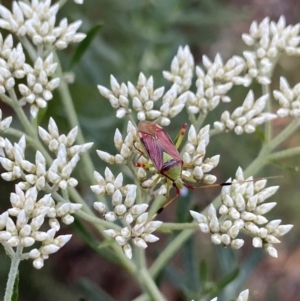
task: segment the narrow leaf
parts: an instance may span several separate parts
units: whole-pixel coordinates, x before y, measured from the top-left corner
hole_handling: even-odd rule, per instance
[[[95,26],[91,28],[87,34],[86,38],[80,42],[70,62],[69,69],[70,70],[77,64],[78,64],[84,54],[88,49],[90,45],[96,36],[98,32],[103,25],[102,23],[99,23],[95,25]]]

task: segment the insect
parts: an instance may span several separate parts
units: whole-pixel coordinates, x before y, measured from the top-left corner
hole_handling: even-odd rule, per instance
[[[182,173],[183,168],[193,167],[191,164],[184,163],[178,150],[183,140],[187,127],[186,123],[182,126],[174,142],[171,139],[165,130],[160,125],[146,121],[141,121],[138,125],[138,134],[142,145],[145,151],[152,162],[145,164],[137,162],[136,161],[135,166],[147,169],[155,167],[158,172],[158,174],[151,185],[146,187],[142,185],[143,188],[151,188],[155,186],[162,177],[166,177],[167,197],[169,196],[169,192],[172,186],[177,190],[175,196],[165,203],[156,213],[156,215],[173,202],[179,195],[182,188],[185,187],[189,189],[198,189],[208,187],[231,185],[231,183],[222,183],[207,185],[199,187],[190,185],[186,182],[196,182],[193,178],[188,177]],[[137,150],[143,155],[143,151]]]

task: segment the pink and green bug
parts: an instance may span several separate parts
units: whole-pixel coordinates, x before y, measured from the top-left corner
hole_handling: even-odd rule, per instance
[[[182,173],[183,168],[191,167],[191,165],[184,163],[178,150],[184,137],[187,127],[186,123],[182,126],[174,142],[171,139],[165,130],[160,125],[146,121],[141,121],[138,125],[138,133],[141,143],[152,163],[145,164],[137,162],[134,165],[138,167],[148,168],[155,167],[159,174],[157,176],[150,187],[142,187],[147,188],[151,188],[155,186],[162,177],[166,177],[167,193],[167,198],[172,185],[176,190],[176,195],[164,204],[163,207],[158,210],[156,214],[160,213],[165,208],[173,202],[179,195],[182,188],[185,187],[189,189],[196,189],[208,187],[231,185],[231,183],[223,183],[201,186],[202,187],[192,186],[186,182],[196,181],[187,177]],[[141,151],[142,154],[145,154]]]

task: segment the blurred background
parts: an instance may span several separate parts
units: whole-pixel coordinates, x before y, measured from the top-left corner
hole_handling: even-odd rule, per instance
[[[148,77],[153,74],[155,87],[169,85],[162,76],[162,70],[168,70],[172,59],[180,45],[189,45],[197,64],[201,65],[202,55],[205,54],[212,59],[219,52],[225,62],[233,55],[241,55],[245,47],[241,39],[241,34],[247,32],[252,21],[260,21],[267,16],[276,21],[283,14],[290,25],[300,22],[300,2],[296,0],[222,0],[85,0],[84,5],[76,5],[70,0],[59,13],[59,19],[67,17],[70,22],[80,19],[84,22],[79,32],[87,32],[97,25],[101,27],[88,50],[76,66],[72,65],[70,59],[75,52],[76,44],[59,53],[66,72],[75,72],[75,83],[70,87],[74,101],[87,142],[96,142],[91,152],[97,170],[102,173],[106,165],[95,155],[97,148],[114,154],[113,134],[116,127],[122,128],[124,120],[117,120],[109,103],[98,93],[97,84],[109,87],[109,78],[111,73],[121,82],[137,82],[138,75],[141,71]],[[250,288],[250,301],[290,301],[299,300],[300,292],[300,228],[298,220],[300,213],[299,156],[288,160],[272,162],[258,176],[282,175],[282,178],[269,180],[269,185],[280,185],[280,190],[273,198],[278,204],[269,215],[270,219],[282,218],[283,224],[295,224],[293,230],[283,238],[283,243],[277,246],[279,258],[275,259],[258,250],[253,250],[250,238],[242,249],[237,251],[215,247],[211,245],[209,236],[198,233],[189,240],[185,246],[162,272],[156,280],[165,296],[171,301],[191,300],[201,289],[206,290],[213,287],[220,301],[230,300],[243,289]],[[94,233],[92,225],[85,224],[88,230],[84,235],[79,220],[73,227],[73,238],[67,245],[45,262],[45,267],[39,271],[34,269],[31,262],[22,262],[20,273],[20,301],[123,300],[132,300],[140,294],[139,288],[132,277],[107,257],[107,252],[99,249],[88,237]],[[245,169],[255,157],[261,147],[261,140],[256,134],[240,136],[226,134],[214,137],[209,144],[208,155],[221,154],[221,160],[214,172],[221,182],[234,175],[238,165]],[[168,222],[183,221],[188,218],[188,208],[205,208],[219,191],[209,189],[193,194],[192,205],[183,197],[161,215],[160,219]],[[292,87],[300,81],[299,58],[282,57],[274,73],[273,88],[277,88],[279,76],[286,76]],[[49,104],[42,125],[46,127],[50,115],[54,117],[62,133],[67,133],[70,129],[67,124],[63,107],[57,95]],[[237,87],[231,91],[232,103],[220,105],[210,116],[210,124],[218,118],[225,109],[230,109],[243,101],[248,89]],[[10,262],[1,247],[0,252],[0,295],[3,295]],[[159,233],[160,241],[147,249],[147,255],[150,263],[168,243],[169,236]],[[5,211],[14,184],[0,181],[1,200],[0,209]],[[168,131],[173,138],[183,122],[187,122],[186,114],[182,114],[173,120]],[[279,119],[273,122],[275,132],[285,127],[291,120]],[[300,145],[299,133],[288,140],[284,148]],[[89,190],[79,185],[79,189],[89,203],[93,203],[93,195]],[[211,282],[218,283],[219,288],[232,279],[236,279],[220,294]],[[260,86],[252,84],[255,94],[258,98],[261,93]],[[1,104],[4,116],[12,114],[9,108]],[[1,2],[11,8],[11,0]],[[68,229],[61,229],[62,233],[70,233]],[[78,177],[84,178],[77,169]]]

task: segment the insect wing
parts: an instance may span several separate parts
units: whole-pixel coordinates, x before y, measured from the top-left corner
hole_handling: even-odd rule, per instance
[[[140,139],[149,156],[149,157],[155,166],[160,171],[163,165],[163,150],[157,141],[157,137],[153,135],[144,133],[140,133]]]
[[[145,148],[151,160],[158,170],[162,169],[164,163],[163,154],[166,153],[176,160],[180,161],[182,160],[178,151],[171,139],[164,129],[160,126],[156,124],[151,124],[152,127],[148,128],[149,132],[141,131],[139,133],[141,141]],[[149,127],[150,125],[146,124]]]
[[[176,147],[173,142],[169,136],[163,128],[160,128],[157,134],[157,137],[158,143],[163,150],[163,152],[167,153],[168,154],[177,161],[182,161],[182,160],[178,151]]]

